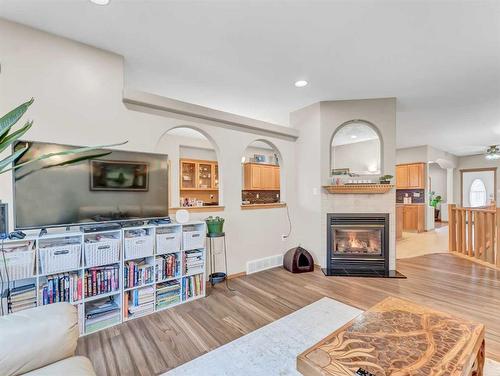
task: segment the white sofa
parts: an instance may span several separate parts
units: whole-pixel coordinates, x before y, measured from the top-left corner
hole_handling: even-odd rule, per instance
[[[68,303],[58,303],[26,310],[0,317],[0,375],[5,376],[11,376],[24,374],[32,376],[50,375],[95,376],[94,368],[88,358],[80,356],[74,356],[79,335],[77,311],[75,307]]]

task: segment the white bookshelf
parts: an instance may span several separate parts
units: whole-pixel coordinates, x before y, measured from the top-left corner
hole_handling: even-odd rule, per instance
[[[20,240],[4,240],[4,248],[32,242],[34,255],[34,273],[26,278],[9,280],[9,287],[35,284],[36,292],[36,304],[40,307],[44,302],[41,290],[49,277],[73,272],[82,278],[82,296],[80,300],[71,299],[70,303],[77,307],[79,313],[80,335],[86,335],[110,327],[129,320],[179,305],[205,296],[206,288],[206,230],[204,222],[190,222],[186,224],[168,224],[128,227],[117,230],[88,233],[69,231],[51,233],[40,236],[30,236]],[[85,290],[86,286],[85,273],[91,269],[109,267],[114,265],[118,266],[118,289],[86,297]],[[119,311],[110,323],[95,330],[87,330],[86,312],[95,304],[111,299],[118,305]],[[124,289],[124,270],[126,263],[146,259],[146,263],[153,266],[153,280],[140,286],[131,286]],[[153,305],[151,311],[131,317],[125,308],[129,293],[144,288],[151,288],[153,293]],[[178,279],[181,288],[178,302],[162,307],[157,307],[157,290],[160,284]],[[174,253],[180,262],[180,271],[176,276],[160,279],[156,277],[156,258]],[[185,258],[193,249],[201,252],[202,265],[197,273],[186,272]],[[183,281],[195,275],[201,275],[200,295],[186,296]],[[68,263],[47,262],[47,248],[55,248],[55,259],[64,258]],[[71,254],[76,249],[80,250],[76,264],[69,261],[73,260]],[[120,247],[118,252],[112,251],[116,246]],[[104,258],[99,252],[107,252]],[[94,257],[89,259],[90,251]],[[8,283],[4,283],[4,291]],[[139,249],[142,245],[145,249]]]

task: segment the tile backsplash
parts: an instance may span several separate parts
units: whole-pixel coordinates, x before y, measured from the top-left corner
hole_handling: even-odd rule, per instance
[[[396,203],[403,203],[403,198],[404,198],[407,193],[409,195],[408,196],[412,198],[412,203],[424,203],[425,201],[425,190],[423,189],[397,189],[396,192]]]
[[[243,190],[242,193],[242,201],[248,201],[252,204],[275,203],[280,201],[280,191],[278,190],[260,191],[262,190],[256,191],[250,191],[252,190],[247,191]]]

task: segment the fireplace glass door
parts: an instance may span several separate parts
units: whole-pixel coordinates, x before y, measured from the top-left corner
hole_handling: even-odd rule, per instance
[[[341,256],[351,256],[355,255],[372,256],[382,256],[383,238],[384,226],[373,225],[371,226],[355,226],[351,225],[347,226],[338,226],[334,225],[332,228],[332,250],[334,255]]]

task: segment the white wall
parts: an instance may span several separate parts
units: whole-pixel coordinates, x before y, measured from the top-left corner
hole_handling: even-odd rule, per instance
[[[444,203],[448,202],[447,201],[447,170],[442,168],[436,163],[429,163],[429,175],[430,181],[431,186],[429,187],[429,191],[434,191],[438,195],[442,197]]]
[[[154,115],[146,111],[132,111],[126,108],[122,101],[123,81],[123,58],[118,55],[0,19],[0,55],[2,59],[2,71],[0,75],[0,113],[5,113],[31,97],[35,97],[35,102],[29,110],[26,118],[33,119],[35,124],[25,138],[33,140],[75,145],[105,144],[123,140],[130,142],[120,149],[139,151],[168,153],[175,162],[175,151],[169,147],[165,132],[175,127],[186,126],[199,130],[214,143],[220,167],[221,193],[225,207],[225,211],[214,213],[226,218],[229,274],[245,270],[247,261],[282,253],[294,244],[294,233],[289,241],[283,242],[280,235],[289,232],[285,208],[248,211],[241,211],[241,158],[247,146],[255,140],[264,138],[276,146],[283,157],[282,170],[282,197],[288,202],[293,222],[295,221],[295,142],[220,127],[215,123],[187,117]],[[0,198],[12,205],[11,175],[6,173],[0,177]],[[192,214],[193,219],[203,219],[211,213]],[[178,179],[171,179],[172,189],[178,183]]]
[[[291,117],[291,124],[301,132],[297,145],[297,177],[300,232],[299,239],[308,239],[307,245],[311,247],[315,257],[315,261],[325,267],[326,262],[326,215],[330,212],[342,213],[351,212],[390,213],[390,238],[389,245],[390,265],[391,269],[395,269],[395,191],[380,195],[366,195],[350,194],[336,195],[328,194],[320,187],[330,184],[330,140],[335,130],[345,122],[354,119],[362,119],[373,123],[378,129],[382,137],[383,158],[384,174],[394,175],[396,158],[395,138],[396,134],[396,102],[395,98],[322,102],[294,112]],[[319,175],[316,166],[320,166]]]

